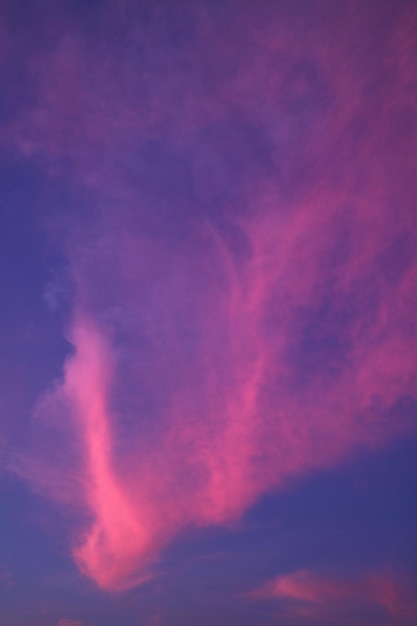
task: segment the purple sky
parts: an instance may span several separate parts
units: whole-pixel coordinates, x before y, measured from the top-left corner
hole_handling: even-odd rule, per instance
[[[417,278],[417,6],[414,0],[64,0],[0,1],[0,626],[413,626],[417,621]]]

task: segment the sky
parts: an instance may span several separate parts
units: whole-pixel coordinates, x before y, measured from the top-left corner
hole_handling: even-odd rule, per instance
[[[417,618],[417,4],[412,0],[115,0],[0,0],[0,626],[414,626]]]

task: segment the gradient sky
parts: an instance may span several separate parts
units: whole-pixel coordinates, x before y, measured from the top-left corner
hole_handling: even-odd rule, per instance
[[[417,53],[417,3],[407,0],[0,0],[0,626],[414,626],[417,622]]]

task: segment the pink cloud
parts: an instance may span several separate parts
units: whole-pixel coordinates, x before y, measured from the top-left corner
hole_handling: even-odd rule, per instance
[[[1,563],[0,564],[0,586],[3,586],[7,588],[12,587],[14,583],[14,575],[10,568],[5,565]]]
[[[158,613],[156,613],[151,616],[150,617],[148,621],[146,626],[163,626],[162,618],[160,614]]]
[[[355,579],[346,579],[334,576],[323,576],[307,570],[300,570],[293,573],[276,577],[248,595],[252,600],[273,599],[289,602],[292,610],[302,615],[316,617],[331,615],[335,610],[346,611],[358,606],[373,607],[381,607],[393,618],[396,624],[408,624],[417,617],[417,606],[415,599],[413,586],[410,582],[395,578],[392,574],[385,572],[378,572],[367,574]]]
[[[74,343],[77,347],[77,355],[68,363],[66,371],[66,391],[74,403],[75,417],[79,419],[85,443],[86,467],[86,501],[94,517],[94,522],[87,537],[75,552],[75,557],[81,568],[87,571],[101,586],[106,587],[130,573],[138,560],[144,560],[152,540],[152,534],[146,523],[146,517],[141,519],[140,506],[129,497],[112,466],[112,436],[108,413],[107,391],[109,384],[109,358],[102,340],[93,327],[84,320],[75,322],[74,331]]]
[[[399,141],[401,113],[411,104],[403,99],[404,86],[413,89],[409,36],[406,23],[395,24],[386,44],[387,83],[374,96],[359,53],[352,58],[348,35],[360,30],[362,14],[343,10],[340,22],[304,33],[303,41],[264,5],[255,16],[242,10],[231,33],[221,33],[202,8],[194,17],[201,36],[191,50],[163,53],[149,32],[134,32],[109,2],[95,46],[69,28],[30,60],[31,75],[37,87],[37,104],[11,124],[8,131],[22,152],[45,165],[50,174],[59,177],[71,162],[72,183],[89,209],[51,220],[51,231],[65,231],[65,248],[74,285],[73,312],[69,337],[73,351],[66,361],[62,377],[39,402],[28,451],[17,468],[40,491],[73,507],[73,556],[80,569],[105,590],[125,589],[148,578],[164,547],[187,525],[231,524],[263,494],[317,469],[330,467],[365,447],[379,447],[416,430],[405,407],[416,400],[417,338],[415,324],[417,273],[414,165],[415,124]],[[123,41],[141,40],[155,66],[130,63],[123,50],[108,45],[107,29],[123,32]],[[279,583],[296,593],[329,599],[343,594],[341,586],[295,579]],[[209,80],[217,67],[222,70],[208,90],[201,75]],[[217,195],[222,198],[221,220],[214,210]],[[145,168],[155,157],[157,176]]]
[[[317,219],[317,205],[313,202],[278,225],[272,215],[250,227],[252,253],[242,272],[217,234],[208,233],[208,264],[195,261],[193,269],[186,269],[181,258],[170,259],[171,273],[160,287],[169,291],[147,294],[150,319],[143,319],[141,305],[135,294],[131,305],[138,315],[128,333],[136,340],[141,326],[152,345],[138,352],[117,348],[113,328],[94,319],[81,295],[79,312],[75,315],[71,338],[76,352],[67,361],[63,386],[47,397],[49,415],[58,410],[64,394],[75,434],[80,439],[82,464],[77,468],[77,482],[83,486],[83,502],[92,520],[73,552],[79,567],[105,589],[123,588],[145,579],[158,553],[182,526],[232,522],[266,490],[279,488],[294,476],[336,463],[361,444],[380,445],[410,428],[407,420],[388,420],[385,415],[401,395],[413,394],[416,340],[396,330],[413,314],[401,294],[413,266],[398,285],[391,288],[392,309],[382,301],[368,322],[357,316],[348,328],[349,359],[336,365],[340,370],[329,378],[327,363],[309,372],[310,380],[300,385],[297,372],[287,354],[298,347],[301,320],[298,311],[306,307],[316,308],[321,296],[320,280],[324,270],[323,259],[337,220],[332,212]],[[134,413],[144,382],[158,398],[157,422],[148,424],[144,413]],[[143,258],[141,253],[122,259],[111,250],[115,266],[127,262],[138,270]],[[119,417],[123,401],[132,421],[128,433],[122,431]],[[342,271],[336,298],[355,291]],[[355,282],[366,270],[366,264],[357,269],[349,281]],[[189,349],[186,331],[199,326]],[[275,320],[269,321],[270,308],[278,307]],[[224,273],[219,287],[217,275]]]
[[[83,626],[82,622],[81,622],[77,620],[63,618],[58,620],[57,626]]]

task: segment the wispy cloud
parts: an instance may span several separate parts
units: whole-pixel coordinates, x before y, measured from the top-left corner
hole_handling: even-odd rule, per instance
[[[74,506],[73,555],[81,570],[107,590],[124,589],[148,578],[164,547],[182,528],[227,523],[236,519],[263,494],[319,468],[330,467],[360,448],[380,446],[416,430],[410,407],[415,406],[417,340],[415,322],[417,283],[414,145],[417,134],[410,93],[414,88],[413,53],[408,25],[415,13],[399,12],[384,39],[374,28],[374,14],[361,3],[341,3],[337,17],[318,10],[305,18],[262,1],[255,12],[247,3],[237,15],[232,1],[214,9],[194,1],[178,12],[162,1],[144,18],[131,2],[105,3],[87,35],[73,17],[57,19],[53,12],[40,25],[46,44],[28,53],[27,69],[36,97],[12,117],[7,129],[8,142],[55,179],[65,181],[72,192],[72,208],[41,216],[69,264],[73,311],[67,327],[72,349],[62,376],[39,401],[27,450],[14,465],[40,492]],[[379,52],[376,60],[365,45],[371,36]],[[57,306],[55,292],[46,297]]]
[[[0,586],[10,587],[13,586],[14,580],[14,575],[10,568],[6,565],[0,562]]]
[[[389,623],[402,624],[412,624],[417,616],[417,604],[415,600],[415,585],[412,581],[396,577],[389,572],[382,571],[369,573],[353,578],[343,578],[339,576],[324,576],[308,570],[300,570],[289,574],[281,575],[267,582],[249,594],[248,598],[255,600],[275,599],[285,603],[289,612],[309,618],[328,620],[333,619],[338,615],[350,623],[349,618],[361,609],[367,611],[373,607],[379,607],[385,610],[384,624],[389,617]]]

